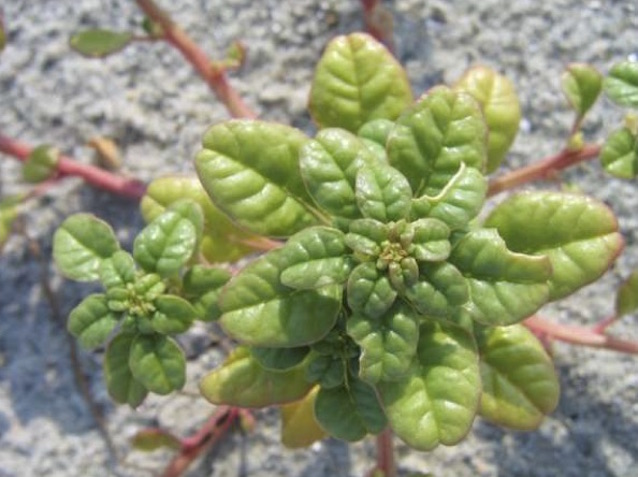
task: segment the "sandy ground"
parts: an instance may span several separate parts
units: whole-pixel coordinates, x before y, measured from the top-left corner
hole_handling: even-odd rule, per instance
[[[69,52],[68,37],[77,30],[98,25],[121,29],[133,27],[140,19],[132,0],[7,0],[2,2],[10,43],[0,57],[0,131],[32,144],[50,143],[82,161],[91,159],[85,142],[94,135],[112,136],[124,150],[126,171],[145,180],[167,172],[192,172],[192,159],[206,127],[229,117],[177,53],[164,44],[140,44],[104,61],[87,60]],[[50,306],[40,287],[41,264],[29,252],[24,239],[12,238],[0,257],[0,477],[157,476],[170,455],[162,451],[149,455],[129,451],[128,437],[145,426],[159,424],[188,434],[213,410],[204,400],[187,394],[149,399],[137,412],[111,404],[102,385],[99,354],[80,353],[80,360],[95,400],[104,412],[122,464],[112,459],[73,378],[67,337],[61,324],[52,319]],[[605,72],[613,62],[638,55],[638,7],[632,1],[453,1],[397,0],[386,3],[394,13],[397,50],[417,94],[438,82],[453,82],[469,65],[480,63],[494,66],[512,79],[519,91],[525,119],[507,164],[520,165],[561,149],[572,119],[559,89],[559,75],[570,61],[589,62]],[[638,360],[616,353],[556,345],[555,359],[563,390],[560,406],[535,433],[506,432],[479,420],[461,445],[421,454],[399,446],[400,474],[428,470],[438,477],[517,476],[631,477],[638,474]],[[192,1],[161,2],[212,56],[219,58],[233,39],[240,39],[248,49],[247,63],[231,82],[263,118],[285,122],[313,133],[305,107],[314,64],[331,36],[362,29],[359,1],[226,0]],[[218,476],[361,476],[373,461],[373,441],[348,446],[332,439],[303,451],[287,451],[278,442],[277,412],[261,411],[256,432],[247,436],[236,434],[189,472],[189,477]],[[559,321],[593,323],[613,311],[613,288],[638,262],[638,189],[635,182],[608,181],[595,163],[567,173],[565,179],[608,203],[617,212],[628,250],[598,287],[588,287],[566,301],[548,308],[545,313]],[[68,214],[89,210],[113,223],[126,248],[142,224],[135,204],[70,180],[52,190],[26,211],[26,230],[42,249],[46,263],[52,231]],[[197,379],[221,360],[208,329],[196,328],[183,340],[189,356],[187,391],[196,392]],[[605,100],[598,105],[584,127],[588,139],[599,140],[622,120],[621,113]],[[63,281],[51,268],[51,280],[65,314],[92,288]],[[22,190],[17,163],[2,157],[0,191],[4,196]],[[635,315],[613,327],[620,336],[638,338]]]

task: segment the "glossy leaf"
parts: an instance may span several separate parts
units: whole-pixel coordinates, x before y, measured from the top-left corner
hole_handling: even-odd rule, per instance
[[[263,347],[293,347],[302,346],[319,340],[333,327],[341,306],[342,285],[329,285],[311,290],[298,290],[282,285],[279,278],[282,271],[289,267],[292,263],[285,252],[280,249],[268,253],[244,268],[242,272],[231,280],[224,290],[220,300],[220,306],[223,313],[220,322],[225,331],[233,338],[243,343]]]
[[[522,253],[548,256],[553,270],[549,283],[551,300],[559,299],[600,277],[608,268],[622,249],[623,241],[618,231],[617,221],[611,210],[601,202],[583,195],[552,192],[529,192],[514,195],[496,207],[487,219],[485,225],[496,228],[511,250]]]
[[[199,319],[207,321],[217,320],[221,315],[221,311],[218,304],[218,300],[223,286],[229,281],[232,275],[228,270],[217,268],[212,268],[201,265],[195,265],[187,271],[183,278],[183,294],[195,308]]]
[[[80,343],[84,348],[91,349],[102,345],[107,339],[118,324],[118,316],[111,312],[107,305],[106,298],[104,294],[92,294],[87,297],[71,311],[67,325],[68,331],[77,338]]]
[[[537,428],[544,416],[553,411],[558,404],[559,394],[559,383],[550,358],[537,338],[525,327],[520,324],[506,327],[496,327],[482,330],[478,335],[478,343],[480,355],[481,378],[483,387],[480,409],[481,416],[500,425],[515,429],[530,430]]]
[[[155,272],[165,277],[176,275],[183,266],[191,259],[197,248],[199,238],[202,232],[203,224],[203,218],[201,209],[194,201],[181,201],[172,205],[139,233],[134,242],[133,254],[137,263],[141,265],[147,272]]]
[[[379,383],[377,387],[391,427],[396,435],[412,447],[422,451],[431,450],[439,444],[452,445],[460,441],[469,431],[478,408],[481,387],[477,352],[475,343],[469,334],[454,326],[445,326],[431,322],[426,322],[420,326],[416,360],[409,373],[397,381]]]
[[[317,395],[315,403],[315,416],[320,426],[330,435],[340,439],[352,442],[360,440],[368,434],[377,434],[385,428],[387,422],[375,392],[374,388],[360,380],[351,377],[347,385],[331,389],[321,388]]]
[[[336,229],[325,227],[311,227],[291,237],[282,249],[289,263],[287,267],[282,270],[280,277],[281,283],[289,287],[297,289],[313,289],[332,284],[343,284],[347,279],[352,267],[347,255],[347,250],[344,234]]]
[[[638,108],[638,62],[628,61],[624,61],[613,66],[604,80],[603,85],[606,95],[614,102],[622,106]]]
[[[284,348],[259,348],[253,347],[251,350],[252,355],[259,363],[265,369],[273,371],[284,371],[295,367],[302,363],[310,351],[310,347]]]
[[[138,334],[131,344],[129,359],[129,365],[134,378],[150,391],[162,395],[168,394],[173,391],[181,389],[185,382],[185,359],[182,351],[174,340],[168,337],[160,335],[148,335]]]
[[[492,325],[505,325],[517,322],[531,315],[549,300],[549,287],[547,283],[552,271],[549,259],[544,256],[537,256],[511,252],[495,229],[480,229],[469,233],[459,241],[452,252],[449,261],[465,276],[469,286],[470,300],[466,306],[476,320],[482,323]]]
[[[133,257],[127,252],[122,250],[118,250],[108,259],[102,261],[99,270],[99,277],[102,284],[107,290],[114,287],[124,287],[127,283],[131,283],[135,280],[136,272],[135,263]]]
[[[618,317],[632,313],[638,309],[638,270],[634,270],[626,280],[622,283],[617,292],[615,306],[617,318]]]
[[[392,286],[386,274],[380,272],[372,262],[364,262],[356,267],[351,274],[347,283],[347,294],[348,304],[354,313],[361,313],[371,318],[377,318],[383,315],[392,305],[397,297],[397,293]]]
[[[287,404],[281,407],[281,440],[284,446],[292,449],[305,448],[327,436],[325,431],[320,427],[315,418],[314,413],[314,406],[319,387],[315,386],[305,397],[298,401]]]
[[[203,234],[200,245],[201,252],[209,263],[224,262],[233,262],[255,250],[249,243],[257,241],[258,237],[242,229],[235,224],[214,205],[206,193],[197,177],[170,176],[157,179],[150,183],[140,205],[141,212],[146,222],[150,222],[159,216],[170,204],[183,199],[191,199],[198,203],[202,209],[204,216],[204,223]]]
[[[203,138],[203,150],[196,156],[196,168],[204,188],[215,204],[228,214],[241,226],[258,234],[279,237],[290,236],[306,227],[317,223],[318,219],[312,207],[312,203],[299,172],[298,161],[300,149],[307,140],[306,136],[299,130],[283,125],[252,120],[233,120],[211,127]]]
[[[424,266],[419,281],[407,289],[405,296],[420,314],[432,317],[444,318],[450,316],[455,307],[465,304],[469,297],[469,288],[466,280],[456,267],[448,263],[438,263]]]
[[[252,355],[247,347],[237,347],[222,365],[203,378],[200,384],[200,389],[205,398],[214,404],[224,404],[243,407],[255,408],[297,401],[307,394],[313,385],[305,381],[305,372],[302,366],[285,371],[271,371],[264,369]]]
[[[445,260],[449,255],[451,248],[449,240],[450,231],[446,224],[438,219],[428,218],[415,220],[407,225],[405,235],[409,237],[410,244],[407,248],[408,253],[418,261],[432,262]]]
[[[468,93],[479,102],[484,115],[488,130],[487,147],[487,173],[492,172],[497,169],[504,159],[517,134],[521,117],[521,111],[519,101],[513,84],[508,78],[485,66],[476,66],[467,71],[455,86],[457,90],[464,91]]]
[[[571,106],[575,111],[579,119],[585,116],[585,115],[596,101],[602,89],[603,77],[593,66],[586,64],[574,63],[569,65],[561,77],[562,90]]]
[[[151,429],[144,429],[135,433],[135,434],[131,440],[131,447],[136,450],[140,451],[149,452],[164,448],[175,450],[179,450],[181,447],[181,442],[176,436],[165,430],[157,428],[153,428]]]
[[[324,354],[317,356],[313,356],[306,369],[306,380],[310,382],[319,384],[322,389],[332,389],[343,385],[346,375],[346,363],[342,357],[337,354]]]
[[[106,350],[104,361],[104,374],[109,395],[117,402],[122,404],[126,403],[135,408],[141,404],[145,398],[148,392],[144,386],[134,378],[129,366],[129,360],[131,345],[136,335],[125,333],[120,333],[110,342]]]
[[[376,257],[380,254],[382,244],[388,238],[389,229],[387,225],[374,219],[359,219],[352,221],[349,225],[349,232],[345,238],[346,244],[361,256],[371,258]]]
[[[83,213],[73,215],[66,219],[56,231],[53,238],[53,255],[57,266],[65,276],[77,281],[93,281],[99,279],[99,271],[102,261],[112,256],[119,248],[119,244],[110,226],[105,222],[92,215]]]
[[[364,165],[372,163],[377,160],[361,140],[349,132],[341,129],[329,128],[319,132],[314,140],[310,140],[301,148],[299,160],[300,171],[309,192],[312,197],[319,206],[332,215],[352,219],[361,217],[355,198],[355,182],[357,173]]]
[[[162,295],[153,301],[155,312],[152,317],[151,322],[153,329],[159,333],[164,334],[177,334],[182,333],[188,330],[193,322],[197,317],[197,312],[193,306],[187,301],[175,295]]]
[[[355,132],[365,123],[376,118],[395,119],[413,101],[409,83],[404,70],[387,49],[369,35],[361,33],[355,33],[347,36],[338,36],[328,44],[316,68],[310,96],[310,111],[313,118],[320,128],[338,127]]]
[[[359,208],[364,217],[370,218],[385,223],[391,221],[397,221],[409,216],[412,194],[408,181],[400,172],[386,164],[375,163],[359,170],[356,179],[356,200]]]
[[[638,173],[638,136],[630,131],[628,128],[623,128],[610,134],[603,145],[600,155],[600,160],[602,165],[606,172],[616,177],[624,179],[633,179]]]
[[[358,136],[367,141],[369,147],[371,142],[377,145],[383,153],[382,157],[386,161],[385,151],[385,147],[389,136],[393,129],[395,124],[394,121],[386,119],[376,119],[363,124],[357,132]]]
[[[452,230],[462,229],[479,214],[483,206],[487,191],[487,181],[482,173],[475,168],[469,167],[462,163],[457,172],[443,189],[435,196],[424,195],[412,201],[411,214],[414,218],[435,218],[441,220]]]
[[[129,44],[133,38],[133,34],[129,32],[119,32],[103,29],[92,29],[79,32],[73,35],[70,41],[70,45],[74,50],[83,55],[91,57],[104,57],[117,52],[121,50]]]
[[[455,92],[445,87],[438,87],[432,90],[399,118],[396,126],[388,139],[387,150],[390,164],[401,172],[407,178],[417,198],[424,194],[432,196],[439,194],[458,171],[462,162],[483,172],[487,157],[487,148],[486,144],[487,130],[479,104],[467,93]]]
[[[31,183],[37,183],[45,181],[54,175],[56,171],[57,164],[59,160],[60,153],[58,149],[52,146],[46,145],[42,145],[33,149],[24,162],[22,171],[24,180]]]
[[[404,305],[396,305],[377,320],[372,320],[365,316],[356,314],[350,317],[347,322],[347,333],[361,348],[359,377],[368,383],[375,384],[381,381],[391,381],[399,378],[407,372],[416,353],[418,338],[418,317],[411,307]]]

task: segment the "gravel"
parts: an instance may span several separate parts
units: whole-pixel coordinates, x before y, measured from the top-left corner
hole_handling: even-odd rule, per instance
[[[24,207],[25,231],[42,250],[42,261],[33,256],[24,237],[12,237],[0,257],[0,477],[158,476],[171,455],[161,450],[150,455],[130,450],[128,439],[138,430],[158,423],[184,435],[194,431],[213,408],[197,395],[197,380],[223,358],[212,329],[200,327],[183,339],[189,355],[187,392],[164,398],[151,397],[136,411],[112,405],[102,385],[100,353],[80,352],[79,359],[94,399],[104,414],[120,460],[111,455],[74,378],[64,323],[54,317],[39,277],[46,270],[64,316],[93,288],[64,281],[49,263],[52,231],[67,215],[81,210],[95,213],[112,223],[126,249],[142,223],[135,203],[67,180]],[[173,172],[193,172],[192,159],[205,129],[229,116],[176,51],[163,44],[140,43],[102,61],[84,59],[68,50],[68,37],[79,29],[98,26],[120,29],[135,27],[141,19],[134,2],[121,0],[10,0],[2,5],[10,43],[0,57],[0,132],[32,144],[51,143],[81,161],[90,161],[92,154],[86,143],[93,136],[111,136],[123,150],[125,172],[145,180]],[[519,166],[559,150],[563,146],[572,118],[560,91],[560,74],[569,62],[588,62],[606,72],[614,61],[638,57],[638,6],[630,1],[557,0],[549,2],[398,0],[384,3],[394,13],[396,49],[417,94],[440,82],[454,82],[470,64],[487,64],[507,75],[519,90],[524,119],[506,168]],[[438,477],[501,476],[632,477],[638,462],[638,376],[635,356],[556,344],[554,356],[563,391],[559,407],[535,433],[504,431],[478,419],[471,434],[458,446],[421,454],[398,444],[400,475],[429,471]],[[162,2],[180,23],[213,58],[221,58],[233,40],[242,40],[249,53],[243,69],[232,76],[232,84],[263,119],[286,122],[312,134],[312,125],[305,108],[313,66],[330,37],[362,29],[359,1],[225,0],[193,1]],[[331,439],[305,450],[287,451],[278,442],[278,416],[275,410],[259,411],[256,431],[247,435],[235,433],[189,471],[188,476],[362,476],[374,461],[374,443],[371,439],[351,446]],[[627,251],[598,285],[586,288],[561,303],[549,307],[543,313],[561,322],[589,324],[613,312],[614,288],[638,262],[638,189],[635,182],[610,180],[592,163],[564,174],[567,182],[605,201],[617,212]],[[621,123],[623,114],[604,99],[584,124],[587,139],[598,140]],[[0,194],[4,195],[25,191],[17,161],[1,158]],[[638,339],[633,315],[612,328],[621,337]]]

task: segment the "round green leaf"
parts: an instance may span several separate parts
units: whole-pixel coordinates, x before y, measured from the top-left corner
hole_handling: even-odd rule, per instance
[[[375,163],[359,170],[356,179],[356,199],[359,209],[364,216],[385,223],[402,219],[408,216],[410,210],[412,191],[407,179],[397,170],[386,164],[380,163]]]
[[[626,280],[622,284],[617,291],[615,307],[617,317],[632,313],[638,308],[638,270],[634,270]]]
[[[387,157],[385,153],[385,149],[388,138],[395,124],[394,121],[386,119],[377,119],[364,123],[356,134],[365,141],[369,148],[371,143],[375,144],[379,148],[371,148],[371,150],[382,151],[381,157],[383,161],[387,161]]]
[[[383,315],[393,304],[397,296],[397,293],[392,286],[386,274],[379,271],[374,263],[370,262],[364,262],[356,267],[352,272],[347,283],[347,294],[348,304],[354,313],[361,313],[371,318],[377,318]]]
[[[604,204],[592,198],[583,195],[554,192],[525,192],[513,196],[497,206],[486,220],[485,225],[496,228],[510,250],[521,253],[548,256],[553,271],[549,283],[551,300],[562,298],[601,276],[610,266],[622,249],[623,241],[618,231],[618,223],[612,211]]]
[[[602,89],[603,77],[593,66],[586,64],[574,63],[569,65],[561,77],[561,84],[563,92],[572,108],[575,110],[579,119],[583,117],[596,101]]]
[[[357,173],[364,165],[377,161],[374,156],[360,139],[349,132],[341,129],[329,128],[319,132],[314,140],[310,140],[301,148],[299,161],[300,171],[310,194],[317,204],[332,215],[352,219],[361,217],[355,198],[355,181]]]
[[[412,101],[411,89],[405,71],[386,48],[367,34],[356,33],[346,36],[335,37],[327,46],[316,68],[310,96],[310,111],[313,118],[320,128],[338,127],[355,132],[365,123],[376,118],[395,119]]]
[[[433,449],[439,444],[452,445],[460,441],[469,431],[478,408],[481,386],[476,345],[469,334],[456,327],[427,322],[420,326],[416,359],[412,368],[405,376],[396,381],[379,383],[377,387],[391,427],[398,437],[414,448],[425,451]]]
[[[374,219],[359,219],[352,221],[349,225],[349,232],[345,238],[346,244],[350,248],[363,257],[376,258],[381,252],[381,246],[388,236],[389,231],[387,225]]]
[[[479,102],[484,115],[488,130],[487,157],[487,165],[486,169],[488,173],[497,169],[504,159],[514,140],[518,131],[521,114],[520,104],[514,86],[508,78],[485,66],[476,66],[466,72],[456,85],[455,89],[466,92]]]
[[[134,259],[128,252],[122,250],[118,250],[108,259],[103,260],[100,266],[99,273],[100,281],[107,290],[116,287],[122,287],[134,281],[136,276],[136,271]]]
[[[242,270],[242,272],[233,278],[225,288],[220,299],[220,306],[223,313],[220,322],[225,331],[236,340],[251,345],[265,347],[294,347],[306,345],[321,339],[335,324],[341,305],[342,285],[329,285],[309,290],[297,290],[283,285],[280,280],[281,272],[293,263],[283,249],[278,249],[261,257]]]
[[[87,297],[71,311],[67,325],[67,329],[72,335],[76,337],[82,346],[88,349],[96,348],[104,343],[117,325],[119,320],[117,315],[113,314],[107,305],[106,296],[102,294],[92,294]]]
[[[232,120],[212,127],[203,138],[203,150],[196,156],[196,168],[203,186],[215,204],[232,217],[241,226],[258,234],[279,237],[289,236],[319,221],[300,174],[298,161],[300,149],[308,139],[301,131],[284,125],[252,120]]]
[[[203,218],[201,209],[194,201],[186,200],[172,205],[139,233],[134,242],[133,255],[136,261],[148,272],[155,272],[163,276],[172,276],[177,274],[180,270],[192,257],[196,249],[203,226]]]
[[[608,173],[616,177],[624,179],[633,179],[638,173],[638,136],[626,127],[610,134],[603,146],[600,155],[600,160],[603,167]]]
[[[201,265],[195,265],[184,274],[182,285],[184,297],[193,305],[197,313],[199,319],[207,321],[217,320],[221,315],[221,311],[218,304],[218,300],[223,286],[229,281],[232,275],[228,270],[216,268],[211,268]]]
[[[129,32],[119,32],[103,29],[92,29],[79,32],[73,35],[70,41],[70,45],[74,50],[83,55],[90,57],[104,57],[121,50],[129,44],[133,38],[133,34]]]
[[[480,357],[481,380],[483,387],[479,412],[481,416],[500,425],[521,430],[531,430],[537,428],[544,416],[553,411],[558,404],[559,394],[559,383],[551,360],[538,340],[528,329],[521,325],[483,329],[477,335]]]
[[[162,335],[154,335],[138,334],[134,339],[130,346],[129,366],[134,378],[150,391],[161,395],[165,395],[182,388],[185,382],[185,359],[182,351],[176,342],[170,338]]]
[[[449,255],[451,249],[451,245],[449,241],[450,230],[445,223],[439,220],[431,218],[417,220],[408,224],[406,233],[410,238],[410,245],[407,252],[418,261],[432,262],[445,260]]]
[[[99,279],[99,271],[102,261],[112,256],[120,247],[111,227],[106,223],[92,215],[83,213],[74,215],[66,219],[56,231],[53,238],[53,256],[56,264],[62,273],[69,278],[79,281],[93,281]]]
[[[359,377],[365,381],[374,384],[382,380],[391,381],[399,378],[407,372],[416,353],[418,338],[418,317],[411,307],[404,305],[396,305],[378,319],[374,320],[362,315],[352,315],[347,322],[347,333],[361,348]]]
[[[305,372],[302,365],[285,371],[271,371],[264,369],[252,355],[247,347],[237,347],[221,366],[203,378],[200,384],[201,391],[205,398],[214,404],[224,404],[243,407],[256,408],[291,402],[301,399],[311,389],[312,384],[305,380]]]
[[[110,342],[106,350],[104,361],[104,374],[109,395],[117,402],[122,404],[126,403],[135,408],[141,404],[148,393],[147,389],[138,381],[134,378],[129,366],[129,358],[131,346],[135,336],[132,334],[120,333]]]
[[[620,105],[634,108],[638,107],[638,62],[630,61],[624,61],[613,66],[608,75],[603,82],[603,88],[608,97],[615,103]]]
[[[289,287],[299,289],[312,289],[331,284],[343,284],[347,279],[352,267],[347,255],[347,250],[344,233],[336,229],[325,227],[311,227],[291,237],[282,249],[290,264],[281,273],[280,277],[281,283]]]
[[[53,176],[56,171],[57,164],[59,160],[60,153],[58,149],[49,145],[42,145],[33,149],[24,162],[22,171],[24,180],[31,183],[39,183]]]
[[[505,242],[494,229],[480,229],[469,233],[457,243],[448,260],[467,278],[471,300],[465,305],[475,319],[488,325],[505,325],[517,322],[531,315],[549,300],[549,287],[547,283],[552,271],[549,258],[542,256],[537,256],[521,253],[515,253],[509,250]]]
[[[193,306],[187,301],[177,296],[171,295],[161,295],[152,302],[156,310],[151,319],[151,324],[154,330],[162,334],[176,334],[184,332],[188,330],[193,322],[197,317],[197,312]]]
[[[249,243],[257,241],[258,237],[242,229],[235,224],[212,203],[197,177],[170,176],[157,179],[150,183],[141,202],[140,208],[145,221],[149,223],[163,213],[166,208],[178,200],[191,199],[198,203],[202,209],[204,216],[204,225],[200,248],[201,253],[209,263],[224,262],[234,262],[255,250]]]
[[[321,388],[317,395],[315,403],[315,416],[320,426],[330,435],[340,439],[352,442],[360,440],[370,433],[377,434],[385,428],[387,422],[373,387],[355,378],[350,378],[346,385],[330,389]]]
[[[175,451],[179,451],[181,447],[181,442],[179,438],[167,431],[157,428],[148,428],[137,432],[130,441],[132,448],[139,451],[149,452],[164,448],[171,449]]]
[[[284,371],[293,368],[302,363],[310,351],[310,347],[284,348],[257,348],[255,347],[250,349],[253,356],[263,368],[273,371]]]
[[[390,164],[401,172],[408,180],[417,197],[426,194],[432,196],[438,195],[458,172],[462,162],[483,172],[487,156],[486,136],[487,128],[479,105],[473,97],[466,93],[453,91],[445,87],[437,87],[432,90],[399,118],[396,126],[388,138],[387,149]]]
[[[457,268],[448,263],[427,264],[421,272],[421,276],[417,282],[406,290],[405,298],[413,305],[420,314],[432,317],[443,318],[451,316],[457,307],[466,303],[469,297],[469,291],[467,281]]]
[[[337,354],[327,354],[323,355],[313,356],[306,369],[306,380],[310,382],[319,384],[322,389],[331,389],[341,386],[344,382],[346,374],[346,363],[342,357]]]

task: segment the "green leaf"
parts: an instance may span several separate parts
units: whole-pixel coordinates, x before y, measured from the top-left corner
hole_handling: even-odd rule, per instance
[[[445,223],[437,219],[429,218],[425,218],[409,223],[403,236],[407,236],[410,244],[407,248],[408,253],[418,261],[432,262],[445,260],[449,255],[451,248],[449,240],[450,231]]]
[[[96,348],[104,343],[118,324],[118,317],[108,308],[105,295],[101,294],[92,294],[87,297],[71,311],[67,325],[68,332],[75,336],[83,347],[89,349]]]
[[[466,306],[474,318],[479,322],[490,325],[505,325],[517,322],[532,314],[549,300],[549,287],[547,283],[552,271],[548,257],[515,253],[509,250],[505,242],[494,229],[480,229],[469,233],[457,243],[448,260],[465,276],[469,286],[470,301]]]
[[[320,128],[339,127],[355,133],[364,123],[374,119],[381,118],[393,120],[413,101],[409,83],[405,72],[389,51],[369,35],[361,33],[355,33],[347,36],[338,36],[328,44],[316,68],[310,95],[310,111],[313,118]]]
[[[327,354],[323,355],[313,356],[306,369],[306,380],[310,382],[319,384],[322,389],[331,389],[341,386],[344,382],[346,375],[346,363],[342,356],[335,354]]]
[[[356,134],[363,139],[371,150],[382,151],[380,155],[384,162],[387,162],[387,157],[385,153],[385,149],[388,138],[395,125],[394,121],[386,119],[376,119],[363,124]],[[371,148],[371,143],[379,147]]]
[[[197,317],[197,312],[193,306],[187,301],[177,296],[171,295],[161,295],[152,302],[156,310],[152,317],[151,322],[153,329],[161,334],[177,334],[182,333],[188,330],[193,322]]]
[[[407,178],[417,198],[424,194],[432,196],[438,195],[458,172],[462,162],[483,172],[487,157],[487,148],[486,144],[487,130],[479,105],[468,93],[455,92],[445,87],[438,87],[433,89],[400,117],[395,128],[388,139],[387,150],[390,164],[401,172]]]
[[[347,283],[347,294],[348,304],[354,313],[361,313],[371,318],[378,318],[384,314],[392,305],[397,297],[397,293],[392,286],[387,276],[376,268],[375,264],[371,262],[364,262],[356,267],[351,274]]]
[[[138,381],[134,377],[129,366],[129,357],[132,343],[135,337],[135,334],[120,333],[110,342],[106,350],[104,361],[104,374],[109,395],[117,402],[122,404],[127,403],[134,409],[141,404],[148,393],[145,387]]]
[[[188,299],[195,308],[199,319],[206,321],[213,321],[219,319],[221,312],[218,301],[222,288],[230,279],[232,275],[228,270],[206,267],[202,265],[195,265],[184,274],[182,286],[184,297]]]
[[[166,277],[176,275],[180,270],[190,260],[197,248],[199,238],[202,232],[203,224],[203,218],[201,209],[194,201],[185,200],[173,204],[168,209],[149,224],[139,233],[134,242],[133,257],[147,272],[154,272]]]
[[[387,422],[373,387],[355,378],[349,378],[347,385],[331,389],[321,388],[317,395],[315,403],[315,416],[320,426],[330,435],[340,439],[352,442],[360,440],[368,434],[377,434],[385,428]]]
[[[268,253],[250,264],[231,280],[222,293],[220,306],[223,313],[220,322],[225,331],[233,338],[243,343],[263,347],[294,347],[306,345],[321,339],[335,324],[341,305],[342,285],[329,285],[311,290],[298,290],[287,287],[280,282],[280,273],[293,263],[283,250],[279,249]]]
[[[165,395],[182,388],[185,382],[185,359],[182,351],[176,342],[171,338],[160,335],[146,335],[140,334],[135,337],[131,345],[129,359],[129,365],[134,378],[150,391],[161,395]]]
[[[56,171],[58,160],[59,162],[60,153],[58,149],[49,145],[41,145],[33,149],[24,162],[22,171],[24,180],[31,183],[38,183],[46,180],[53,176]]]
[[[294,348],[251,348],[251,352],[253,356],[263,368],[272,371],[284,371],[295,367],[302,363],[310,351],[310,348],[306,346]]]
[[[596,101],[602,89],[603,77],[592,65],[578,63],[574,63],[569,65],[561,77],[561,83],[562,89],[569,103],[576,113],[579,120],[583,118]]]
[[[638,107],[638,62],[628,61],[624,61],[613,66],[608,75],[603,82],[603,87],[605,92],[609,98],[618,105],[635,108]]]
[[[319,386],[315,386],[305,397],[300,400],[282,406],[281,411],[281,440],[284,446],[293,449],[308,447],[315,442],[325,438],[326,434],[316,421],[314,414],[314,409],[316,397],[319,390]]]
[[[452,230],[462,229],[479,214],[482,209],[487,194],[487,181],[481,172],[474,168],[468,167],[462,162],[460,168],[444,188],[435,196],[424,195],[412,201],[411,214],[414,218],[435,218],[441,220]]]
[[[420,314],[432,317],[444,318],[450,316],[455,308],[466,303],[469,297],[469,291],[467,282],[457,268],[448,263],[437,263],[423,267],[419,281],[407,289],[405,296]]]
[[[353,221],[349,225],[349,231],[345,239],[346,243],[350,248],[363,257],[376,258],[381,252],[381,247],[383,243],[388,237],[389,229],[387,225],[374,219],[358,219]]]
[[[72,36],[70,42],[70,46],[79,53],[85,56],[98,58],[107,56],[121,50],[129,44],[132,40],[134,35],[129,32],[119,32],[103,29],[91,29],[78,32]]]
[[[234,350],[224,363],[218,368],[204,377],[200,384],[201,391],[205,398],[214,404],[224,404],[242,407],[256,408],[291,402],[301,399],[313,386],[304,379],[305,373],[302,365],[286,371],[271,371],[264,369],[252,355],[247,347],[240,346]]]
[[[370,164],[358,172],[356,179],[356,198],[358,206],[363,216],[383,222],[397,221],[408,216],[410,209],[412,194],[408,180],[397,170],[383,163]]]
[[[391,381],[401,377],[407,372],[416,353],[418,338],[418,317],[411,307],[404,305],[396,305],[377,320],[372,320],[362,315],[352,315],[347,322],[347,332],[361,348],[359,377],[369,383],[374,384],[380,381]]]
[[[377,160],[362,141],[351,133],[341,129],[329,128],[319,132],[314,140],[310,140],[301,148],[299,160],[300,171],[310,194],[317,204],[326,211],[334,216],[352,219],[362,217],[355,200],[355,183],[357,172],[365,165],[373,163]]]
[[[5,48],[7,41],[6,42],[6,37],[5,28],[2,21],[2,19],[0,16],[0,52]]]
[[[623,128],[610,134],[603,145],[600,155],[600,160],[602,165],[606,172],[616,177],[624,179],[630,179],[635,178],[638,173],[638,136],[627,128]]]
[[[347,279],[352,267],[351,263],[346,255],[348,251],[345,242],[345,237],[343,233],[336,229],[325,227],[311,227],[291,237],[282,249],[287,258],[289,265],[281,271],[280,280],[283,285],[297,289],[313,289],[332,284],[343,284]]]
[[[508,78],[485,66],[476,66],[466,72],[456,85],[455,89],[469,93],[480,105],[488,128],[487,157],[487,165],[486,169],[487,173],[495,171],[503,161],[517,134],[521,117],[521,111],[519,102],[514,86]]]
[[[99,279],[99,271],[102,261],[109,258],[119,249],[119,244],[110,226],[105,222],[92,215],[83,213],[73,215],[66,219],[56,231],[53,238],[53,255],[56,265],[65,276],[77,281],[94,281]]]
[[[623,241],[618,231],[617,221],[611,210],[601,202],[583,195],[554,192],[528,192],[514,195],[496,207],[487,219],[484,225],[496,228],[510,250],[521,253],[548,256],[553,270],[549,283],[551,300],[556,300],[565,296],[600,277],[610,266],[622,249]]]
[[[469,334],[453,326],[446,326],[432,322],[425,322],[420,326],[416,360],[409,373],[397,381],[379,383],[377,387],[391,427],[396,435],[412,447],[424,451],[431,450],[439,444],[452,445],[460,441],[469,431],[478,408],[481,386],[476,345]]]
[[[157,179],[150,183],[147,189],[146,194],[142,199],[140,207],[143,217],[147,223],[152,221],[164,212],[166,208],[178,200],[191,199],[198,203],[203,210],[204,222],[203,234],[200,245],[200,250],[205,259],[210,263],[223,262],[234,262],[255,250],[249,243],[258,241],[258,237],[242,229],[235,224],[211,202],[197,177],[170,176]]]
[[[135,434],[131,440],[131,447],[136,450],[140,451],[149,452],[164,448],[175,450],[180,450],[181,446],[181,441],[176,436],[169,432],[162,429],[153,428],[151,429],[144,429],[137,432]]]
[[[12,231],[14,222],[18,216],[18,206],[23,200],[23,195],[18,195],[2,198],[0,201],[0,253],[4,245],[8,239]]]
[[[634,270],[626,280],[622,283],[617,292],[615,305],[616,315],[619,317],[632,313],[638,308],[638,270]]]
[[[483,330],[477,334],[480,357],[481,380],[483,387],[480,408],[480,416],[500,425],[519,430],[532,430],[539,426],[544,416],[552,412],[558,404],[559,394],[559,383],[550,358],[534,335],[525,327],[520,324],[506,327],[497,327]]]
[[[128,252],[122,250],[118,250],[109,258],[102,261],[99,270],[99,278],[104,287],[107,289],[126,286],[126,284],[131,283],[136,279],[136,271],[134,259]]]
[[[261,235],[282,237],[289,236],[307,227],[318,223],[316,212],[312,207],[312,201],[302,180],[298,165],[300,149],[308,139],[301,131],[287,126],[253,120],[233,120],[211,127],[202,139],[204,149],[197,154],[196,161],[197,172],[206,191],[217,206],[234,218],[239,225]]]

